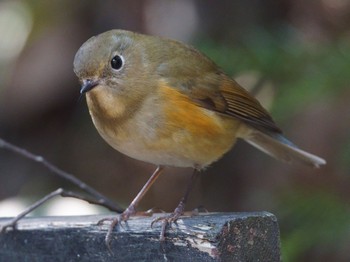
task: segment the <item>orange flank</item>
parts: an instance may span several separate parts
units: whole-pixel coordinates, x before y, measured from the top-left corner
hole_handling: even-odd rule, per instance
[[[169,87],[164,85],[160,89],[160,91],[164,97],[171,98],[163,100],[168,102],[164,106],[165,119],[171,119],[170,124],[177,128],[180,127],[179,126],[188,131],[193,135],[200,136],[208,136],[208,137],[221,135],[222,132],[226,132],[223,129],[222,122],[219,118],[215,113],[203,108],[198,106],[185,95],[181,93],[174,88]]]
[[[164,118],[167,119],[166,124],[158,134],[161,142],[162,141],[164,148],[173,148],[172,151],[177,151],[190,159],[197,159],[197,165],[204,166],[211,162],[216,160],[230,149],[233,145],[235,141],[235,135],[240,123],[231,117],[223,116],[217,113],[199,106],[194,103],[189,97],[175,89],[163,83],[158,89],[161,97],[165,97],[163,101],[167,101],[163,107]]]

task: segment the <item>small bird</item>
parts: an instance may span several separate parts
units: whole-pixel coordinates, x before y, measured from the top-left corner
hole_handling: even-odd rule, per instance
[[[163,221],[161,240],[164,240],[165,229],[168,224],[175,221],[183,214],[186,201],[199,171],[216,161],[232,148],[238,138],[242,139],[275,158],[290,163],[297,162],[315,167],[326,164],[326,160],[302,150],[286,139],[269,114],[255,98],[206,56],[194,48],[178,41],[121,30],[112,30],[90,38],[79,49],[74,60],[74,71],[82,85],[80,92],[86,95],[87,103],[92,120],[99,133],[107,143],[120,152],[130,157],[157,165],[157,168],[140,192],[122,214],[113,219],[106,237],[107,246],[110,243],[111,234],[117,224],[135,214],[137,206],[143,196],[167,166],[180,167],[192,167],[194,171],[187,189],[177,208],[169,216],[160,218],[153,222]]]

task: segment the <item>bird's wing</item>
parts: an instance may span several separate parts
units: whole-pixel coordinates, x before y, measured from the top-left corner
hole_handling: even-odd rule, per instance
[[[255,98],[247,91],[231,78],[219,71],[217,72],[207,72],[201,76],[188,78],[180,78],[184,81],[175,80],[169,84],[184,93],[193,101],[198,105],[207,109],[229,116],[239,119],[247,125],[267,134],[282,133],[269,114]]]

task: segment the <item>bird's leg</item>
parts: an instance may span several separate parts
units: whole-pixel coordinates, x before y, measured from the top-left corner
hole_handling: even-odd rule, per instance
[[[187,202],[189,194],[193,188],[195,184],[195,182],[199,174],[199,170],[195,169],[192,175],[184,195],[181,200],[177,207],[175,209],[170,215],[157,218],[153,220],[151,226],[153,226],[153,224],[158,222],[162,222],[162,226],[160,236],[160,240],[161,242],[165,241],[165,233],[167,228],[171,223],[175,223],[178,219],[184,212],[185,206]]]
[[[120,215],[112,219],[108,218],[100,220],[97,224],[101,224],[106,221],[110,220],[112,221],[110,225],[107,233],[105,238],[105,242],[109,250],[111,251],[110,245],[112,233],[115,227],[123,221],[128,221],[129,217],[136,214],[136,209],[139,203],[149,189],[160,175],[164,169],[164,167],[162,166],[158,166],[156,170],[154,171],[152,175],[137,195],[126,210]]]
[[[146,193],[150,188],[162,172],[164,168],[165,167],[160,166],[159,165],[150,178],[146,183],[141,190],[134,199],[126,210],[122,213],[120,217],[122,221],[124,221],[128,220],[130,216],[134,215],[136,213],[136,209],[139,203]]]

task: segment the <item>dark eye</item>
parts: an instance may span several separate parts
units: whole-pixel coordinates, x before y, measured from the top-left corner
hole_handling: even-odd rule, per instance
[[[120,70],[122,68],[123,64],[123,60],[121,56],[119,55],[117,55],[113,57],[111,61],[111,67],[116,70]]]

